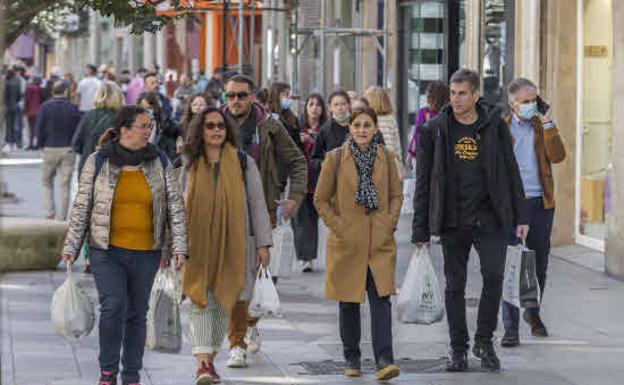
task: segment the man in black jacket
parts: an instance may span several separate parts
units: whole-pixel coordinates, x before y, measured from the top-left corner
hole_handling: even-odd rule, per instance
[[[431,235],[439,235],[442,242],[446,283],[445,300],[452,351],[447,367],[448,371],[465,371],[467,367],[468,334],[464,299],[469,253],[473,244],[479,255],[483,280],[473,352],[486,370],[500,371],[500,364],[491,341],[496,328],[503,281],[508,232],[513,225],[519,238],[525,238],[528,230],[524,207],[524,192],[520,175],[513,151],[511,138],[498,110],[487,105],[479,96],[479,77],[473,70],[460,69],[450,78],[450,106],[445,107],[438,116],[421,126],[417,162],[417,179],[415,196],[412,241],[420,246],[428,245]]]

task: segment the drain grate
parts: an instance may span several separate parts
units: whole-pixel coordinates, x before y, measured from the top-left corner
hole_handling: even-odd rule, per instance
[[[405,358],[395,362],[401,369],[402,373],[436,373],[445,371],[446,363],[446,358],[428,359],[420,359],[414,360]],[[345,366],[343,361],[327,360],[315,361],[302,362],[294,364],[302,367],[304,371],[299,373],[301,375],[340,375],[344,373]],[[374,363],[371,359],[367,359],[362,362],[362,372],[375,372],[376,368]]]

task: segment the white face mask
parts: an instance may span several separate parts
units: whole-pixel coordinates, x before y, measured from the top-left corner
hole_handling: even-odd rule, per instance
[[[349,112],[347,112],[343,114],[332,114],[332,116],[336,121],[340,123],[344,123],[348,121],[349,120],[351,116]]]
[[[520,104],[518,107],[517,112],[516,112],[519,118],[525,120],[530,120],[535,116],[537,115],[538,111],[537,106],[537,102],[531,102],[533,103]]]

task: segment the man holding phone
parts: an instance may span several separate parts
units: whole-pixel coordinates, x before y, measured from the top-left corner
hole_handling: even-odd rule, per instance
[[[566,155],[562,140],[550,116],[550,107],[539,97],[537,87],[527,78],[518,78],[507,87],[510,113],[505,122],[513,137],[514,153],[520,169],[526,200],[525,205],[529,219],[530,230],[527,236],[526,243],[528,248],[535,251],[536,259],[536,270],[540,291],[543,295],[546,278],[555,205],[554,196],[554,185],[551,164],[562,162]],[[519,309],[503,300],[503,319],[505,330],[501,345],[505,347],[517,346],[519,342]],[[545,337],[549,335],[540,317],[538,308],[526,308],[522,318],[529,324],[533,336]]]

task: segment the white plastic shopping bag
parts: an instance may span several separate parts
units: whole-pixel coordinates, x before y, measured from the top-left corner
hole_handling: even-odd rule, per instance
[[[162,268],[157,272],[152,289],[149,302],[149,308],[147,316],[146,347],[158,351],[174,353],[179,353],[182,346],[182,335],[179,304],[180,294],[178,280],[173,270],[173,266],[169,268]]]
[[[294,243],[294,235],[290,221],[284,221],[274,229],[272,233],[273,239],[273,245],[271,249],[270,269],[275,277],[286,277],[290,275],[292,271],[292,266],[296,257],[296,253]]]
[[[444,313],[444,301],[435,272],[426,247],[420,247],[415,250],[413,255],[399,294],[397,304],[399,317],[402,322],[407,323],[430,324],[442,320]]]
[[[67,263],[67,277],[63,284],[54,292],[51,304],[51,317],[52,323],[55,333],[69,339],[76,339],[89,334],[94,326],[95,318],[95,308],[92,300],[74,280],[71,267],[72,265]]]
[[[403,194],[404,198],[401,210],[401,214],[414,214],[414,199],[416,179],[414,178],[407,178],[403,180]]]
[[[319,219],[318,228],[318,238],[317,265],[317,269],[324,271],[326,264],[326,251],[327,245],[328,229],[322,219]]]
[[[503,300],[519,308],[534,307],[539,307],[541,294],[536,274],[535,257],[535,252],[528,249],[524,243],[514,246],[508,246],[506,257],[505,272],[503,288]]]
[[[261,266],[258,271],[257,277],[255,283],[252,299],[248,309],[250,316],[255,317],[269,316],[270,317],[282,317],[282,312],[281,305],[277,291],[273,283],[271,274],[269,269]]]
[[[518,245],[519,246],[508,246],[506,256],[505,272],[503,288],[503,300],[519,308],[521,307],[520,300],[520,280],[522,256],[522,246]]]

